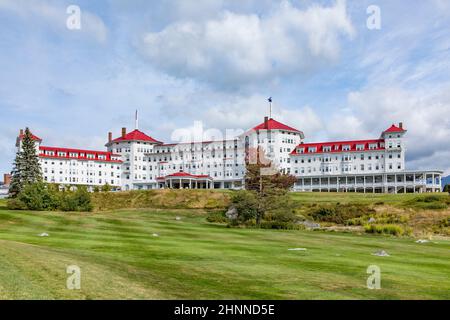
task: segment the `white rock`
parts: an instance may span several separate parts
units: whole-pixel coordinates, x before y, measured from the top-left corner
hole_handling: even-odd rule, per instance
[[[292,249],[288,249],[288,251],[307,251],[307,249],[305,248],[290,248]]]
[[[47,233],[42,233],[37,236],[43,237],[47,237],[50,235]]]
[[[376,222],[375,218],[371,217],[368,221],[368,223],[375,223]]]
[[[378,251],[372,254],[372,255],[377,256],[385,257],[390,256],[385,250],[382,250]]]
[[[155,237],[159,237],[159,234],[155,233],[153,233],[152,236]]]
[[[177,216],[175,219],[176,221],[180,221],[181,219],[182,218]]]
[[[417,243],[427,243],[430,241],[425,239],[424,239],[420,239],[415,242]]]

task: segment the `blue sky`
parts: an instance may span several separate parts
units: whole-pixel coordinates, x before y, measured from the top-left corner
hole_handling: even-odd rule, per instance
[[[260,123],[268,111],[267,96],[274,97],[274,117],[303,131],[308,142],[331,139],[374,138],[393,123],[403,122],[408,131],[407,165],[410,169],[437,168],[450,173],[450,26],[450,0],[418,1],[293,1],[252,0],[232,1],[218,0],[112,1],[38,1],[0,0],[0,172],[9,172],[15,152],[14,144],[19,128],[28,126],[50,146],[103,149],[108,130],[119,136],[121,126],[133,127],[134,110],[139,108],[141,129],[156,139],[170,141],[175,129],[192,127],[195,121],[202,121],[207,128],[230,129],[245,129]],[[72,3],[81,8],[81,30],[70,30],[66,28],[67,8]],[[381,10],[381,30],[369,30],[366,25],[368,5],[376,4]]]

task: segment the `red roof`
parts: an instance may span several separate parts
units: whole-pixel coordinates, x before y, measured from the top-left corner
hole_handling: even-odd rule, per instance
[[[394,124],[392,124],[392,126],[383,132],[386,133],[403,132],[407,130],[403,130],[405,129],[399,127]]]
[[[67,159],[71,159],[89,161],[111,162],[116,163],[122,163],[122,160],[113,160],[112,157],[120,157],[120,155],[117,155],[110,152],[89,150],[75,149],[63,148],[57,147],[53,147],[39,146],[39,156],[42,158]],[[54,153],[54,155],[45,154],[45,151],[50,151]],[[57,153],[62,152],[66,154],[65,156],[62,156]],[[88,155],[93,156],[88,158]]]
[[[147,142],[156,143],[160,144],[161,142],[156,140],[142,132],[136,129],[136,130],[133,131],[126,134],[125,137],[120,137],[113,140],[112,142],[132,141],[142,141]]]
[[[287,131],[300,132],[298,133],[302,132],[294,128],[288,126],[282,123],[277,121],[272,118],[270,118],[267,123],[267,127],[266,128],[266,123],[264,122],[253,128],[252,130],[285,130]]]
[[[352,152],[375,151],[379,150],[383,150],[385,149],[384,145],[382,148],[381,144],[385,142],[384,139],[379,139],[375,140],[358,140],[348,141],[326,142],[299,144],[291,153],[291,155],[315,154],[318,153],[329,153]],[[377,144],[376,148],[369,149],[369,144]],[[350,150],[343,150],[343,145],[350,146]],[[303,153],[297,152],[297,148],[304,148]],[[357,150],[357,146],[362,145],[365,147],[361,150]],[[316,148],[316,152],[310,152],[308,148]],[[324,151],[324,147],[331,147],[331,151]]]
[[[185,177],[190,178],[207,178],[211,179],[212,178],[208,175],[194,175],[189,173],[183,172],[178,172],[165,176],[167,177],[159,177],[156,179],[162,179],[170,177],[177,177],[181,178]]]
[[[42,141],[42,139],[38,137],[31,133],[31,136],[34,141]],[[20,141],[21,140],[24,138],[25,134],[20,134],[19,137]]]

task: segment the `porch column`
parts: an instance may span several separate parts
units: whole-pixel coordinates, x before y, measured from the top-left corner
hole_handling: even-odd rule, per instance
[[[407,185],[406,172],[404,175],[404,193],[407,193]]]
[[[362,192],[366,193],[366,176],[364,176],[363,179],[363,185],[364,191]]]

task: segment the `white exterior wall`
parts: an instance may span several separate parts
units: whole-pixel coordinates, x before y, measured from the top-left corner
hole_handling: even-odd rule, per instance
[[[77,185],[101,186],[108,184],[114,187],[120,187],[121,183],[120,174],[121,176],[122,167],[120,163],[113,163],[105,162],[70,159],[46,158],[41,156],[40,161],[44,181],[50,183]]]
[[[194,175],[204,175],[212,178],[212,188],[243,188],[246,167],[246,156],[250,148],[256,151],[258,147],[265,151],[266,155],[280,171],[296,176],[298,181],[294,189],[301,191],[328,190],[339,190],[342,185],[355,190],[372,183],[372,189],[381,188],[382,192],[390,192],[391,188],[406,191],[405,183],[412,183],[412,189],[417,191],[423,181],[432,180],[432,186],[423,190],[437,190],[441,175],[440,171],[418,172],[410,172],[406,176],[404,132],[384,132],[378,140],[367,140],[364,149],[356,148],[351,150],[335,152],[331,150],[315,151],[304,153],[296,153],[297,148],[315,144],[303,144],[303,132],[284,129],[252,129],[233,140],[226,140],[207,142],[171,144],[165,144],[155,141],[120,140],[116,142],[110,140],[106,145],[112,161],[105,161],[85,159],[71,159],[45,152],[40,152],[40,161],[45,181],[52,183],[95,186],[101,186],[107,183],[122,190],[153,189],[164,187],[159,178],[182,172]],[[358,141],[335,142],[342,145],[348,143],[358,146]],[[21,147],[21,142],[19,138],[16,146]],[[40,140],[35,145],[39,149]]]

